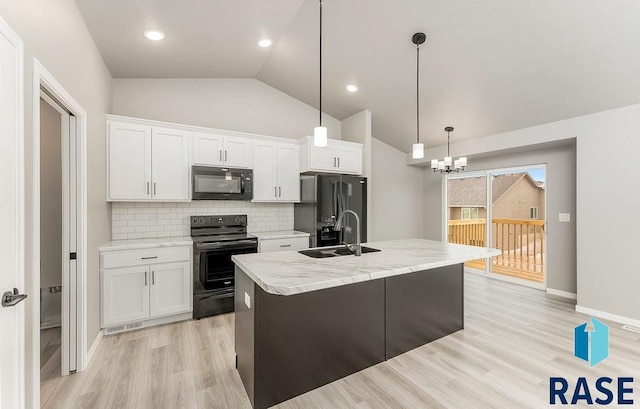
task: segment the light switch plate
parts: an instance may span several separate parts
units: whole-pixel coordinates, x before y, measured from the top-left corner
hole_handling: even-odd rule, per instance
[[[246,306],[250,309],[251,307],[251,298],[245,291],[244,297],[244,301]]]
[[[570,213],[559,213],[559,222],[569,222],[571,221],[571,217]]]

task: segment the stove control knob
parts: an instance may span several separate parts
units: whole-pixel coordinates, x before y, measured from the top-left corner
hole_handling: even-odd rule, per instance
[[[198,223],[203,224],[205,223],[205,220],[202,216],[200,219],[199,217]]]
[[[236,223],[240,222],[240,217],[236,217],[235,220]]]

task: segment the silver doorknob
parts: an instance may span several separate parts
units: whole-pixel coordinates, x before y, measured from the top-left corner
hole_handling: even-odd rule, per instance
[[[1,300],[2,307],[9,307],[14,306],[20,302],[27,298],[27,294],[19,294],[19,290],[14,287],[13,292],[9,291],[5,292],[2,297],[2,302]]]

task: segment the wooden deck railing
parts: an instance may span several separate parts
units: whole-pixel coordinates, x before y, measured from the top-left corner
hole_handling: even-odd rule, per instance
[[[492,219],[492,235],[489,245],[485,244],[486,238],[486,219],[474,219],[472,220],[450,220],[448,228],[448,242],[485,247],[493,247],[502,250],[503,254],[492,258],[492,268],[494,273],[504,274],[528,279],[539,282],[544,282],[544,257],[545,245],[544,220],[502,219]],[[484,260],[476,262],[469,263],[469,267],[484,268]]]

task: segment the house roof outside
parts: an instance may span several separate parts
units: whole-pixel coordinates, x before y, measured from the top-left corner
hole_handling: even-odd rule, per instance
[[[448,192],[448,207],[471,207],[486,208],[486,181],[485,177],[468,177],[464,178],[455,178],[449,179]],[[535,181],[527,172],[518,172],[520,173],[499,174],[494,176],[492,187],[492,203],[496,203],[504,194],[523,178],[527,179],[536,187],[544,189],[544,182]]]

